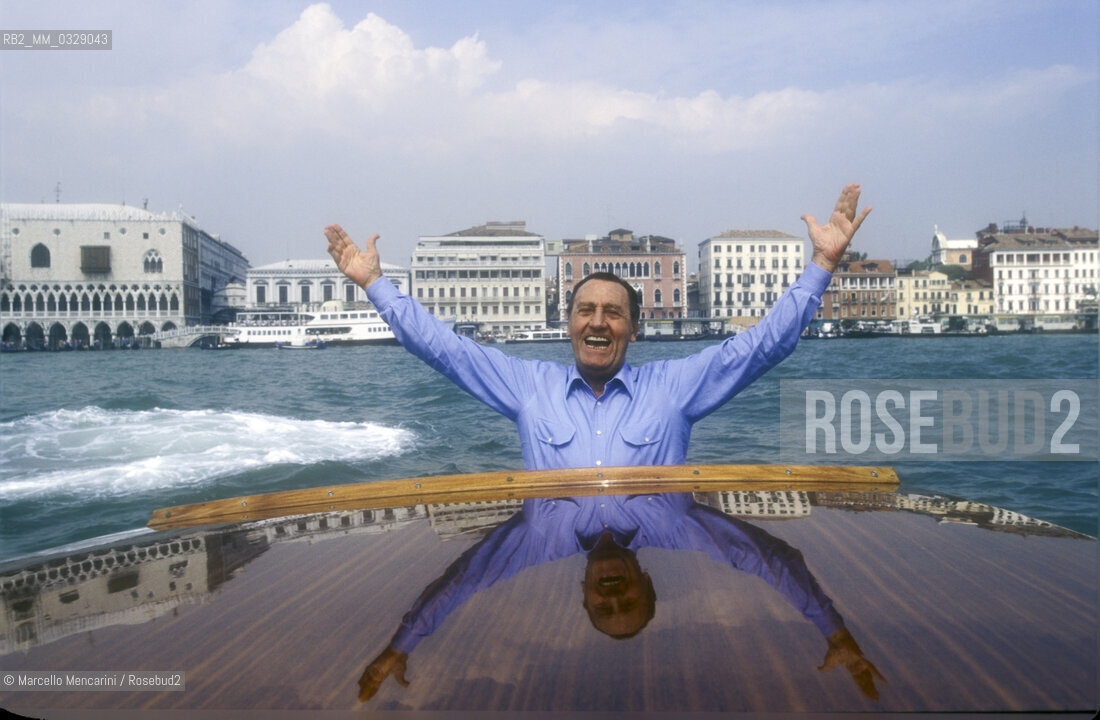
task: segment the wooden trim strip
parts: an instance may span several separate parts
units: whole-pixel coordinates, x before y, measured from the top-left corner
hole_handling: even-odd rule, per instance
[[[256,520],[322,512],[435,503],[547,497],[729,490],[756,491],[895,490],[900,482],[892,467],[750,465],[688,465],[684,466],[644,466],[480,473],[392,480],[339,485],[239,497],[159,509],[153,512],[147,526],[156,530]]]

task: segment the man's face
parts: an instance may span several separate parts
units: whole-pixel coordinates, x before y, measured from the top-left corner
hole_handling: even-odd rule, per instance
[[[629,300],[626,289],[617,283],[604,280],[592,280],[585,283],[573,298],[573,308],[568,321],[568,334],[571,340],[575,361],[581,375],[586,381],[595,382],[601,385],[611,379],[624,365],[628,346],[636,337],[638,327],[631,321]]]
[[[649,574],[642,572],[634,552],[616,545],[608,532],[604,534],[589,555],[583,584],[583,603],[593,625],[603,633],[613,636],[628,636],[637,632],[647,624],[651,616],[652,596],[652,585]]]

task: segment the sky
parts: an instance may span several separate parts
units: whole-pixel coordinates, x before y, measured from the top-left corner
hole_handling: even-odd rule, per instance
[[[324,257],[323,226],[339,222],[358,241],[377,231],[383,260],[406,266],[419,236],[443,235],[490,221],[526,220],[528,230],[557,241],[622,228],[677,239],[695,268],[698,243],[727,229],[776,229],[805,237],[804,212],[824,221],[844,184],[857,180],[872,211],[852,247],[880,259],[926,258],[935,226],[953,240],[1024,215],[1034,226],[1100,226],[1100,160],[1098,142],[1100,4],[1092,0],[753,1],[559,2],[381,0],[377,2],[48,0],[0,2],[0,30],[112,30],[111,51],[0,51],[0,201],[54,203],[60,183],[60,202],[122,203],[167,213],[181,207],[207,231],[238,247],[255,266],[287,259]]]

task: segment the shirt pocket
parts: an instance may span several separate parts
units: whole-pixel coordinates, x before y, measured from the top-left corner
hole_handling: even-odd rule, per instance
[[[647,418],[623,426],[620,430],[620,434],[623,440],[629,445],[637,447],[645,447],[660,442],[664,435],[664,422],[659,418]]]
[[[559,447],[568,444],[573,438],[575,434],[575,428],[567,423],[549,420],[542,418],[537,418],[534,423],[534,434],[539,442],[555,447]]]

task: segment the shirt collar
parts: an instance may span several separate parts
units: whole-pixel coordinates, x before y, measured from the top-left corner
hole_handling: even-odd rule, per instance
[[[596,545],[603,531],[609,529],[614,540],[621,548],[633,550],[636,537],[640,528],[636,526],[619,528],[615,527],[599,527],[590,529],[578,527],[574,529],[574,536],[580,549],[586,553],[590,552]],[[627,525],[634,525],[628,521]]]
[[[634,380],[632,368],[627,362],[605,385],[605,395],[609,389],[617,386],[621,387],[632,398],[634,394]],[[568,368],[565,394],[568,395],[576,386],[592,391],[580,375],[575,363]]]

